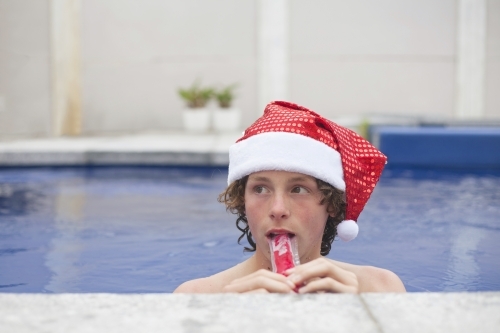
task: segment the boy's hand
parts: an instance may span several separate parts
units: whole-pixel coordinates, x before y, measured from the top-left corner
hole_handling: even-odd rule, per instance
[[[319,258],[312,261],[290,269],[285,272],[287,279],[295,284],[298,288],[298,293],[316,293],[321,292],[344,293],[359,293],[359,286],[357,276],[351,272],[341,268],[325,258]]]
[[[294,293],[295,284],[291,282],[288,278],[280,274],[274,273],[264,269],[260,269],[260,270],[244,277],[234,280],[223,288],[223,292],[232,293]]]

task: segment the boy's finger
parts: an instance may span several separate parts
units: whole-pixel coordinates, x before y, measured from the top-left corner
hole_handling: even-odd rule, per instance
[[[341,293],[357,293],[358,291],[356,286],[345,285],[334,279],[330,278],[322,278],[324,279],[319,279],[311,281],[304,286],[299,288],[298,292],[302,294],[305,293],[316,293],[320,292]]]
[[[349,285],[357,285],[357,278],[355,274],[351,272],[345,270],[339,267],[331,262],[324,259],[319,259],[303,265],[297,266],[287,278],[291,281],[297,285],[299,285],[313,278],[317,277],[321,278],[328,277],[332,278],[344,284]]]
[[[260,289],[264,289],[269,292],[278,293],[289,293],[293,291],[293,287],[285,282],[280,281],[270,278],[260,275],[262,276],[257,276],[251,279],[247,279],[244,281],[234,282],[230,284],[225,287],[225,291],[228,292],[244,293],[249,292]]]
[[[258,289],[246,292],[247,293],[269,293],[266,289],[262,288],[260,288]]]
[[[264,276],[270,279],[273,279],[285,283],[289,282],[286,278],[285,276],[266,270],[262,269],[258,271],[238,279],[235,280],[231,283],[235,282],[239,283],[244,281],[251,280],[259,276]]]

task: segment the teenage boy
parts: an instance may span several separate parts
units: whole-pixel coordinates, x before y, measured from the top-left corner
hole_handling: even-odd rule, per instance
[[[328,254],[335,236],[350,242],[358,233],[357,219],[378,181],[387,158],[366,140],[350,130],[342,127],[301,106],[286,102],[275,102],[268,104],[263,115],[245,131],[243,136],[230,149],[228,188],[219,196],[219,201],[224,202],[228,210],[238,215],[236,225],[242,233],[238,241],[246,237],[250,247],[244,249],[255,253],[250,258],[235,266],[209,277],[188,281],[179,286],[174,292],[185,293],[253,292],[270,293],[307,293],[330,292],[338,293],[383,292],[404,292],[405,288],[398,276],[387,270],[369,266],[359,266],[332,260],[324,257]],[[272,272],[269,239],[283,233],[296,240],[301,264],[280,274]]]

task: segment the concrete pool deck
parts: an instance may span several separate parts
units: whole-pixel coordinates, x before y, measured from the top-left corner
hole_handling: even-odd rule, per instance
[[[0,293],[0,332],[203,332],[360,332],[500,332],[500,292],[481,292],[477,293],[430,293],[284,296],[280,295],[185,295],[163,294],[16,294]],[[242,133],[192,135],[178,132],[101,137],[55,138],[0,141],[0,166],[7,167],[36,166],[136,165],[228,165],[228,148]]]
[[[179,131],[170,132],[145,133],[95,137],[70,137],[27,139],[0,141],[0,166],[55,166],[128,165],[165,165],[220,166],[228,164],[228,148],[243,134],[239,132],[220,134],[210,132],[197,134]],[[447,126],[399,126],[374,126],[371,131],[373,141],[388,157],[391,166],[397,165],[410,167],[483,168],[500,169],[500,152],[497,148],[500,144],[500,126],[467,127]]]
[[[66,137],[56,138],[22,139],[6,141],[0,141],[0,166],[55,166],[110,165],[210,165],[228,165],[228,148],[241,136],[241,132],[222,134],[190,134],[182,132],[170,132],[168,133],[149,133],[130,135],[99,137]]]
[[[496,292],[480,293],[436,293],[335,295],[331,294],[313,295],[243,295],[227,294],[205,295],[169,294],[62,294],[54,295],[32,294],[0,294],[0,332],[107,332],[218,332],[264,333],[269,332],[299,333],[308,332],[372,332],[376,333],[469,332],[495,333],[500,331],[500,293]]]

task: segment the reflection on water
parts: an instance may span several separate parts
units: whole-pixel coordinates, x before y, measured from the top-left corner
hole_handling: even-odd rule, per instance
[[[0,292],[43,292],[43,288],[51,273],[44,267],[44,259],[47,241],[51,236],[52,219],[51,200],[43,184],[36,181],[28,181],[22,174],[11,169],[0,170]]]
[[[460,228],[452,243],[447,271],[447,275],[446,280],[443,285],[443,291],[463,291],[476,290],[480,282],[480,269],[477,263],[476,258],[478,244],[486,235],[486,231],[473,227],[469,227],[465,226]]]
[[[0,216],[17,216],[27,214],[35,209],[38,196],[37,190],[34,188],[30,188],[29,184],[14,184],[0,183]]]
[[[170,292],[183,281],[212,274],[236,264],[249,256],[236,241],[240,233],[235,228],[235,219],[215,200],[226,185],[227,170],[192,168],[70,168],[66,169],[0,169],[0,292]],[[350,243],[335,241],[329,257],[358,264],[379,266],[392,270],[400,276],[409,291],[437,291],[500,290],[500,268],[496,261],[500,254],[500,227],[497,220],[500,215],[500,175],[406,170],[400,171],[388,170],[359,219],[360,235]]]
[[[83,183],[83,179],[75,179],[68,181],[62,181],[55,184],[54,191],[54,227],[55,235],[52,239],[47,253],[45,259],[45,265],[49,268],[52,273],[51,279],[44,289],[49,292],[79,292],[79,288],[81,272],[82,268],[77,264],[80,260],[81,253],[86,251],[86,243],[80,238],[80,233],[85,227],[83,212],[85,201],[85,192],[81,191],[75,191],[75,189],[82,188]]]

